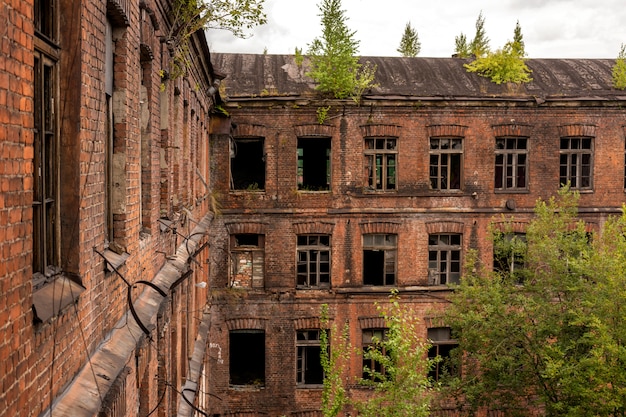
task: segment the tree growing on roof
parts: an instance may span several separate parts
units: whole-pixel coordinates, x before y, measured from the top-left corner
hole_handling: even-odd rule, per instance
[[[416,57],[419,53],[421,49],[421,43],[420,43],[417,31],[412,27],[410,22],[407,22],[404,32],[401,39],[400,44],[397,50],[403,57]]]
[[[468,58],[472,57],[479,58],[489,53],[489,39],[486,34],[486,31],[484,27],[485,23],[485,19],[481,11],[476,21],[475,26],[476,31],[473,39],[468,43],[466,36],[462,33],[455,38],[455,56],[462,58]]]
[[[350,97],[358,102],[363,92],[373,84],[376,68],[368,63],[364,65],[359,63],[358,50],[359,41],[355,39],[355,31],[351,31],[346,24],[347,18],[341,7],[341,0],[323,0],[319,6],[322,29],[322,35],[314,40],[309,46],[308,54],[311,64],[311,69],[307,74],[318,84],[316,89],[324,94],[328,94],[335,98],[341,99]]]
[[[499,245],[498,241],[514,242],[510,221],[501,218],[494,230],[494,251],[513,249],[514,253],[508,260],[516,263],[516,268],[502,267],[490,268],[490,261],[481,266],[476,252],[470,255],[464,277],[452,296],[446,319],[456,333],[462,355],[456,355],[463,365],[462,377],[457,380],[458,395],[466,399],[472,409],[487,407],[509,416],[529,416],[538,410],[548,417],[621,416],[626,415],[626,374],[622,371],[626,365],[626,266],[626,214],[609,218],[600,230],[591,235],[587,226],[577,217],[578,195],[563,188],[555,199],[536,202],[535,218],[528,223],[525,237],[514,244]]]
[[[626,44],[622,44],[621,48],[615,63],[612,69],[612,73],[613,85],[616,89],[622,90],[626,89]]]

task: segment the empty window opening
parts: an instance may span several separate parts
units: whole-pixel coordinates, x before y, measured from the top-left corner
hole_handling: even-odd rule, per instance
[[[265,333],[261,330],[235,330],[230,332],[229,351],[229,363],[230,379],[229,383],[232,385],[247,385],[264,386],[265,382]]]
[[[461,185],[462,162],[463,148],[461,138],[430,138],[430,183],[431,189],[437,190],[460,189]]]
[[[379,382],[383,380],[386,374],[384,366],[379,361],[365,356],[368,351],[375,350],[383,355],[387,356],[387,352],[386,347],[383,342],[387,339],[387,329],[381,328],[375,328],[373,329],[363,329],[362,334],[363,362],[363,373],[362,378],[365,379]]]
[[[231,236],[230,241],[231,275],[230,280],[230,287],[255,288],[264,288],[264,235],[256,234],[236,234]]]
[[[442,285],[454,283],[459,283],[460,278],[461,258],[461,234],[434,234],[429,236],[429,285]]]
[[[330,164],[331,138],[298,138],[297,149],[297,175],[298,189],[306,191],[326,191],[330,189]]]
[[[231,148],[230,152],[231,160],[231,188],[235,190],[263,190],[265,187],[265,165],[266,159],[264,149],[263,138],[236,138],[231,141]]]
[[[397,237],[395,234],[369,234],[363,236],[363,281],[364,285],[373,285],[377,286],[394,285],[396,281],[396,269]]]
[[[301,330],[296,332],[296,347],[297,351],[296,378],[297,385],[322,385],[324,375],[320,357],[321,352],[320,341],[320,329],[313,330]]]
[[[397,156],[396,139],[390,138],[365,139],[365,165],[366,187],[371,190],[383,191],[396,189],[397,162]]]
[[[511,138],[496,138],[495,173],[495,189],[500,190],[525,190],[527,186],[527,138],[519,138],[513,137]]]
[[[563,185],[569,183],[572,189],[592,189],[593,142],[591,137],[568,137],[560,139],[560,184]]]
[[[458,342],[452,338],[452,333],[450,327],[437,327],[427,329],[427,336],[432,345],[428,352],[428,358],[436,360],[428,375],[432,380],[437,381],[442,377],[446,375],[458,375],[458,370],[454,363],[452,354],[454,349],[458,346]]]
[[[297,285],[299,288],[322,287],[330,287],[330,235],[301,235],[297,237]]]

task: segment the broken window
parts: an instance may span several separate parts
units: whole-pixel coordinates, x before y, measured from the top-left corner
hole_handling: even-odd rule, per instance
[[[430,185],[431,189],[438,190],[461,189],[462,160],[463,150],[461,138],[430,138]]]
[[[397,235],[393,234],[367,234],[363,236],[363,279],[364,285],[374,285],[379,286],[390,285],[394,285],[396,281],[396,265],[397,243]]]
[[[297,285],[299,288],[322,287],[330,287],[330,235],[301,235],[297,237]]]
[[[330,166],[331,142],[331,138],[298,138],[297,147],[297,176],[298,190],[309,191],[325,191],[330,189],[330,175],[331,171]]]
[[[387,354],[385,345],[382,342],[386,340],[387,334],[387,329],[381,328],[375,328],[373,329],[363,329],[362,334],[363,362],[363,379],[377,381],[381,381],[385,375],[385,370],[383,365],[375,359],[366,357],[365,353],[371,350],[375,350],[384,355]]]
[[[263,138],[235,138],[231,140],[230,158],[231,156],[231,189],[236,190],[263,190],[265,187],[265,165],[266,159],[264,149],[264,142]]]
[[[427,329],[427,337],[432,345],[429,349],[428,354],[428,358],[435,361],[428,375],[433,381],[437,381],[442,377],[446,375],[457,375],[458,371],[452,359],[452,351],[458,346],[458,342],[452,338],[452,333],[450,327],[436,327]]]
[[[230,287],[256,288],[264,288],[264,235],[258,234],[235,234],[230,236],[230,248],[231,268]]]
[[[59,194],[60,190],[59,163],[59,138],[58,133],[59,119],[56,107],[58,103],[58,50],[49,43],[55,34],[52,1],[38,1],[36,5],[36,21],[37,37],[35,42],[36,48],[34,55],[34,93],[33,110],[34,114],[33,203],[33,272],[37,278],[35,286],[41,284],[44,277],[50,277],[60,270],[59,237],[60,227]]]
[[[319,385],[323,383],[324,376],[320,358],[321,351],[320,342],[320,329],[313,330],[298,330],[296,333],[296,346],[297,352],[296,381],[298,385]]]
[[[495,190],[525,190],[527,186],[527,138],[519,137],[509,137],[507,138],[496,138],[495,163]]]
[[[515,283],[523,284],[524,278],[524,266],[527,249],[526,237],[526,233],[497,233],[494,239],[493,257],[494,270],[504,277],[511,277]]]
[[[244,385],[265,386],[265,334],[263,330],[234,330],[229,333],[230,338],[229,343],[229,371],[230,378],[229,383],[232,385]]]
[[[560,139],[560,185],[569,184],[572,189],[592,189],[593,142],[591,137],[566,137]]]
[[[454,283],[458,284],[460,279],[461,257],[461,234],[447,234],[433,234],[429,235],[428,247],[429,251],[429,285],[442,285]]]
[[[383,191],[396,189],[397,161],[397,156],[396,139],[392,138],[366,138],[364,154],[365,156],[365,175],[367,180],[366,187],[371,190]]]

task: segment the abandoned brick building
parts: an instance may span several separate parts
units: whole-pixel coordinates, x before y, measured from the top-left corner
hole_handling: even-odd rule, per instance
[[[464,70],[464,60],[455,58],[366,58],[377,66],[376,85],[364,93],[360,101],[323,99],[293,55],[212,54],[213,66],[229,76],[221,84],[227,117],[211,136],[211,181],[221,209],[211,225],[210,312],[208,386],[213,399],[208,410],[214,415],[319,417],[322,375],[319,363],[320,305],[328,304],[333,322],[349,324],[351,344],[366,347],[374,335],[382,335],[386,326],[373,305],[386,300],[392,288],[423,317],[421,333],[433,343],[430,354],[446,356],[455,342],[441,317],[450,290],[447,284],[461,280],[464,254],[472,247],[487,264],[493,263],[493,249],[487,233],[489,223],[512,219],[515,233],[523,233],[537,199],[552,197],[564,182],[580,192],[580,217],[591,224],[601,224],[609,215],[619,213],[626,187],[625,154],[626,94],[612,87],[611,60],[530,59],[533,82],[521,85],[498,85]],[[354,357],[349,370],[350,396],[363,395],[366,389],[352,382],[362,375],[362,359]],[[433,415],[454,415],[442,405]]]
[[[219,99],[216,75],[211,65],[204,32],[190,33],[186,74],[171,74],[172,61],[180,57],[171,0],[8,0],[0,5],[3,28],[0,32],[0,184],[0,416],[160,416],[190,416],[195,412],[182,397],[203,408],[207,397],[199,395],[201,388],[208,322],[206,309],[207,233],[212,215],[209,188],[209,115]]]

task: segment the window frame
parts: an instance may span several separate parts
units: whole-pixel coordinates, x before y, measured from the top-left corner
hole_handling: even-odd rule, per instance
[[[266,383],[267,377],[266,357],[267,353],[267,339],[265,331],[260,329],[238,329],[229,331],[229,365],[228,369],[229,373],[228,378],[229,386],[247,386],[264,387]],[[251,346],[254,340],[247,340],[247,343],[243,344],[246,347],[239,350],[238,344],[233,342],[233,335],[262,335],[262,354],[252,355],[250,352],[252,351]],[[263,358],[260,365],[255,362],[254,366],[246,367],[246,369],[253,368],[254,379],[238,378],[237,382],[233,382],[234,366],[239,370],[255,360],[256,355],[256,360],[260,360],[261,355]],[[264,375],[259,379],[259,371]],[[241,352],[245,349],[248,355]],[[239,352],[239,356],[234,352]],[[244,362],[243,366],[240,362]]]
[[[522,254],[515,252],[510,245],[510,251],[498,257],[496,253],[496,246],[498,243],[497,239],[503,239],[511,242],[515,239],[522,241],[525,245],[527,244],[526,233],[520,232],[503,232],[496,235],[494,239],[493,262],[493,270],[503,276],[514,276],[516,284],[523,284],[524,279],[525,259],[526,253]],[[506,263],[501,261],[502,259],[506,259]],[[501,267],[506,266],[506,270]],[[527,252],[527,245],[525,252]]]
[[[461,269],[462,265],[462,257],[463,235],[459,233],[444,233],[433,233],[428,235],[428,284],[432,286],[447,285],[452,283],[457,284],[460,282]],[[448,237],[448,243],[431,243],[432,239],[436,237],[436,241],[439,242],[443,236]],[[452,238],[458,238],[459,244],[451,243]],[[455,272],[452,267],[455,263],[459,266]],[[458,254],[458,259],[453,259],[453,254]],[[441,271],[441,266],[445,264],[445,271]],[[433,262],[436,262],[436,267],[433,269]],[[434,253],[436,259],[432,259]],[[442,275],[445,278],[442,280]]]
[[[398,236],[394,233],[370,233],[362,235],[363,272],[362,273],[363,285],[368,286],[393,286],[397,285],[397,280],[398,268],[397,264]],[[381,283],[377,283],[380,278],[375,278],[375,275],[366,274],[368,258],[374,255],[367,255],[366,252],[383,252],[383,257],[382,278]],[[382,243],[376,243],[377,238],[383,235]],[[393,239],[393,242],[385,243]]]
[[[522,192],[528,190],[528,137],[520,136],[504,136],[500,137],[496,137],[495,150],[494,177],[494,190],[502,192]],[[498,148],[498,141],[504,141],[504,147]],[[523,178],[524,184],[520,186],[520,178]],[[523,173],[520,175],[519,169],[523,169]],[[523,141],[523,148],[518,145]],[[513,142],[515,147],[508,147]],[[524,162],[519,162],[523,156]],[[497,160],[501,157],[501,161]]]
[[[594,153],[594,137],[590,136],[566,136],[559,139],[560,143],[559,150],[559,185],[569,184],[571,190],[588,191],[593,191]],[[572,141],[579,141],[580,147],[572,147]],[[580,185],[586,178],[589,183],[586,185]],[[589,158],[588,163],[584,163],[585,155]],[[589,147],[584,147],[584,141],[588,141]],[[588,170],[587,175],[583,172],[586,166]],[[565,141],[567,141],[568,147],[563,146]],[[574,175],[571,174],[573,169],[575,169]],[[573,177],[576,181],[572,181]]]
[[[265,274],[265,235],[257,233],[234,233],[229,236],[229,259],[230,263],[229,272],[229,287],[236,287],[253,289],[257,288],[261,289],[264,288]],[[244,259],[245,254],[250,254],[251,260],[249,279],[250,283],[248,286],[239,284],[236,284],[236,277],[240,275],[246,275],[238,268],[241,263],[241,259]],[[251,238],[256,237],[257,244],[240,244],[239,241],[245,238]]]
[[[318,386],[323,385],[323,381],[324,375],[320,357],[321,349],[321,329],[297,329],[295,341],[296,349],[296,387],[313,386]],[[319,362],[319,367],[315,371],[308,369],[309,360],[314,360],[316,357]],[[316,338],[310,338],[315,334]],[[314,371],[315,375],[311,375]],[[315,376],[317,378],[312,381]]]
[[[296,288],[303,289],[330,288],[331,284],[331,235],[327,234],[302,234],[297,236],[296,261]],[[326,254],[326,261],[323,260],[323,254]],[[301,244],[302,239],[307,241]],[[326,273],[324,270],[324,265],[326,265]],[[318,243],[313,243],[315,239]],[[323,244],[324,240],[328,244]],[[314,280],[314,284],[310,283]]]
[[[247,191],[264,191],[267,184],[267,157],[265,148],[266,142],[266,138],[259,136],[246,136],[242,137],[232,137],[229,142],[229,171],[230,191],[238,192]],[[260,149],[261,155],[250,154],[245,158],[237,158],[239,150],[242,144],[256,144],[256,147]],[[249,172],[242,166],[250,167],[252,164],[253,168]],[[260,155],[260,162],[255,158]],[[242,174],[246,170],[246,175]],[[241,182],[241,185],[236,184]]]
[[[457,136],[447,136],[443,137],[429,137],[429,186],[431,190],[442,191],[447,191],[462,190],[464,161],[464,138]],[[458,180],[453,181],[454,166],[458,166]],[[447,141],[451,144],[446,148],[442,148],[442,141]],[[450,161],[453,156],[459,157],[456,164]],[[459,142],[460,148],[453,148],[455,140]],[[445,156],[447,160],[446,163],[441,162]],[[442,173],[444,166],[446,171],[445,175]],[[433,147],[434,142],[438,143],[437,147]],[[453,182],[458,184],[453,187]],[[441,185],[445,182],[445,186]]]
[[[452,337],[452,331],[450,327],[443,326],[441,327],[432,327],[427,329],[427,338],[431,345],[428,351],[427,355],[430,360],[434,360],[438,357],[442,358],[435,363],[434,363],[428,374],[429,378],[432,378],[433,381],[439,381],[439,380],[443,374],[442,367],[446,365],[446,360],[451,358],[450,352],[459,346],[458,341]],[[451,369],[447,372],[451,375],[459,375],[459,370],[455,369]],[[445,331],[443,335],[438,334],[441,330]],[[443,349],[445,349],[445,356],[441,354]],[[436,330],[438,333],[434,334]]]
[[[377,379],[374,379],[374,376],[364,371],[366,366],[370,369],[383,376],[387,375],[384,366],[375,360],[364,356],[368,349],[378,349],[383,355],[387,355],[386,347],[384,342],[387,338],[388,328],[367,328],[362,330],[362,349],[363,355],[362,372],[362,379],[377,382],[381,382]],[[366,333],[372,333],[370,340],[366,341]],[[380,338],[376,333],[382,334]]]
[[[394,137],[364,137],[364,167],[366,190],[373,192],[384,192],[397,191],[398,187],[398,139]]]

